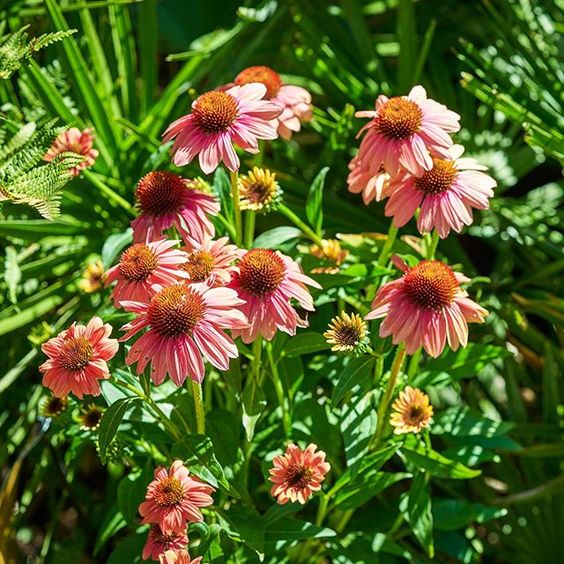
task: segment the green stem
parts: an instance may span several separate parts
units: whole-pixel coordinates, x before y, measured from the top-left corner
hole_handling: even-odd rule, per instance
[[[439,239],[439,235],[437,230],[435,229],[432,234],[430,244],[427,250],[426,257],[429,261],[435,259],[436,250],[438,245]]]
[[[322,244],[322,238],[319,236],[303,221],[289,208],[284,204],[280,204],[278,211],[284,215],[288,219],[297,227],[308,237],[315,243],[319,246],[323,245]]]
[[[178,429],[168,418],[152,398],[144,393],[142,391],[126,382],[113,378],[112,377],[112,382],[118,386],[128,390],[139,397],[144,400],[145,404],[152,410],[154,414],[161,422],[167,431],[176,439],[180,439],[180,433]]]
[[[255,226],[256,212],[250,210],[246,212],[245,219],[245,224],[244,245],[247,249],[251,248],[254,240]]]
[[[338,533],[340,533],[343,531],[353,515],[355,510],[353,509],[348,509],[350,510],[345,510],[342,514],[335,528]]]
[[[192,396],[193,395],[195,411],[196,423],[196,430],[198,434],[205,434],[205,414],[203,400],[202,388],[201,384],[191,379]]]
[[[387,414],[390,401],[393,395],[397,380],[401,371],[401,368],[406,355],[405,346],[403,343],[398,346],[392,366],[388,383],[377,410],[377,427],[374,435],[371,441],[370,448],[375,449],[378,447],[387,422]]]
[[[240,206],[240,202],[238,180],[238,172],[230,172],[231,188],[232,197],[233,201],[233,205],[235,224],[235,243],[240,246],[242,243],[242,219]]]
[[[407,374],[408,376],[408,382],[411,383],[415,376],[418,369],[420,358],[421,358],[422,350],[420,347],[412,356],[410,361]]]
[[[329,498],[325,493],[320,496],[319,503],[315,523],[316,526],[321,526],[322,523],[326,515],[328,506]]]
[[[286,407],[286,399],[284,393],[284,391],[277,366],[274,359],[272,348],[270,341],[267,345],[267,353],[271,370],[272,379],[275,389],[279,405],[281,409],[285,436],[289,437],[291,433],[292,423],[290,415]]]
[[[394,243],[396,239],[398,232],[398,228],[391,223],[387,234],[387,238],[384,244],[378,259],[378,266],[386,266]]]
[[[260,369],[262,350],[262,338],[259,334],[253,343],[252,352],[253,350],[253,356],[251,368],[251,380],[258,384]]]

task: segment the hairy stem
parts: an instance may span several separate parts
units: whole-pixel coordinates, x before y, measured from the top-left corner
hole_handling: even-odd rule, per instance
[[[233,201],[233,205],[235,224],[235,242],[238,246],[242,246],[242,238],[243,234],[242,223],[242,218],[240,206],[240,202],[238,180],[238,172],[230,172],[231,188],[231,192]]]
[[[202,388],[201,384],[191,379],[191,385],[194,402],[196,422],[196,432],[199,434],[205,434],[205,413],[203,399]]]

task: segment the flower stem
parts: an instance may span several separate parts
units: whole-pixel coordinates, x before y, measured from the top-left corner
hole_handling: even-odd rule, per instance
[[[256,213],[252,210],[246,211],[245,220],[245,224],[244,245],[247,249],[251,248],[254,240],[255,226]]]
[[[191,379],[191,385],[194,402],[196,423],[196,432],[199,434],[205,434],[205,414],[204,409],[202,389],[201,384]]]
[[[289,208],[284,204],[279,204],[278,210],[297,227],[308,237],[315,243],[320,247],[322,243],[322,239],[303,221]]]
[[[438,245],[439,239],[439,235],[437,230],[435,229],[432,234],[430,244],[427,250],[426,257],[429,261],[435,259],[436,250]]]
[[[322,494],[319,499],[319,503],[315,523],[316,526],[321,526],[327,512],[329,498],[326,494]]]
[[[398,346],[392,365],[390,376],[384,393],[377,410],[377,427],[369,446],[373,449],[377,448],[379,444],[387,422],[387,415],[389,404],[393,394],[402,365],[406,355],[405,346],[403,343]]]
[[[396,239],[398,232],[398,228],[391,223],[387,234],[387,238],[384,244],[379,257],[378,262],[378,266],[386,266],[394,243]]]
[[[289,437],[291,433],[292,423],[290,414],[286,408],[286,404],[284,391],[277,366],[273,356],[272,345],[269,341],[267,345],[267,353],[271,369],[272,380],[276,391],[278,401],[281,409],[285,436]]]
[[[233,205],[235,224],[235,243],[240,246],[242,243],[242,235],[243,235],[241,210],[240,207],[240,202],[238,180],[238,172],[230,172],[231,188],[231,192],[233,201]]]
[[[161,422],[167,431],[176,439],[180,439],[180,433],[177,427],[170,421],[166,415],[152,398],[134,386],[126,382],[119,380],[115,377],[110,380],[116,385],[131,392],[139,397],[143,400],[153,413]]]

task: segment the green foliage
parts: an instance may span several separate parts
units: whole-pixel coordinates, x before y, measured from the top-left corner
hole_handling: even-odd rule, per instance
[[[6,21],[0,22],[0,79],[8,79],[37,52],[51,44],[62,40],[76,32],[76,30],[67,30],[48,33],[29,39],[27,32],[29,25],[23,27],[12,33],[5,33],[6,27]]]
[[[196,475],[219,488],[204,523],[190,525],[191,553],[211,562],[361,562],[430,560],[472,562],[493,558],[514,562],[549,561],[560,551],[563,482],[561,476],[561,326],[564,308],[558,281],[563,274],[562,192],[561,74],[557,60],[558,8],[550,2],[395,2],[305,0],[252,2],[236,11],[236,3],[169,2],[144,1],[0,2],[0,15],[15,31],[0,39],[1,60],[0,102],[9,122],[1,122],[0,188],[6,199],[35,205],[44,217],[53,218],[61,201],[63,213],[56,222],[37,219],[34,210],[4,204],[1,226],[0,330],[6,369],[0,377],[0,464],[13,467],[22,462],[18,503],[9,518],[20,543],[46,561],[138,562],[146,536],[136,511],[154,467],[180,457]],[[242,67],[264,63],[280,71],[285,81],[304,86],[314,94],[315,118],[289,143],[273,142],[256,157],[243,155],[243,170],[256,164],[277,171],[287,207],[302,223],[294,226],[278,211],[258,218],[254,246],[277,249],[298,259],[307,273],[321,264],[309,254],[310,236],[338,239],[348,255],[338,274],[311,274],[323,287],[308,329],[289,339],[278,334],[253,379],[249,377],[254,352],[240,345],[241,356],[225,373],[209,368],[204,384],[206,435],[197,432],[192,393],[167,384],[151,389],[151,401],[138,399],[107,381],[100,399],[109,405],[98,432],[81,431],[74,417],[81,405],[73,399],[66,417],[46,421],[40,414],[41,387],[37,367],[44,359],[38,345],[73,323],[99,315],[116,329],[130,319],[110,307],[107,288],[88,295],[77,285],[86,266],[100,258],[109,269],[132,239],[128,221],[135,216],[133,188],[148,170],[169,167],[168,148],[161,145],[160,134],[203,91],[232,81]],[[373,449],[377,410],[390,377],[392,344],[371,327],[371,353],[352,360],[333,355],[322,336],[329,320],[342,309],[365,314],[378,286],[398,274],[378,261],[389,224],[381,203],[365,207],[346,191],[347,168],[361,123],[353,113],[372,108],[377,94],[404,95],[418,81],[436,98],[461,114],[464,127],[458,138],[469,154],[489,166],[499,185],[491,205],[464,234],[439,242],[438,255],[473,278],[470,293],[492,312],[484,326],[472,327],[470,346],[434,359],[413,356],[399,376],[398,386],[412,385],[427,389],[436,413],[428,434],[406,439],[384,428],[386,440]],[[316,441],[333,467],[322,488],[306,506],[276,506],[268,494],[270,461],[290,439],[302,445]],[[99,158],[61,193],[78,158],[70,154],[48,164],[41,160],[57,131],[55,119],[66,126],[93,127]],[[212,180],[223,209],[216,225],[217,236],[228,236],[233,213],[228,176],[219,169]],[[427,256],[430,244],[408,225],[391,250],[403,256]],[[111,376],[144,394],[150,383],[122,370],[125,348],[115,359]],[[28,42],[24,26],[31,22],[46,34]],[[204,12],[227,18],[209,28],[202,23]],[[65,37],[59,47],[30,56],[49,42]],[[193,164],[180,172],[188,177],[202,174]],[[458,59],[451,53],[463,40]],[[69,531],[59,525],[76,522]]]
[[[82,156],[69,152],[62,153],[46,163],[41,161],[54,140],[64,129],[54,127],[54,120],[40,126],[32,122],[21,127],[9,138],[4,140],[0,148],[0,200],[7,200],[17,204],[27,204],[33,207],[46,219],[55,219],[60,213],[61,191],[72,177],[72,168],[82,163]]]

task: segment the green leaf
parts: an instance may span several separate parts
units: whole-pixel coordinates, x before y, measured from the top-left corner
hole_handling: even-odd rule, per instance
[[[239,494],[235,491],[226,479],[221,466],[217,460],[214,451],[212,442],[210,438],[203,435],[195,435],[190,435],[174,444],[172,448],[172,455],[183,460],[184,460],[188,468],[196,475],[204,481],[216,488],[219,487],[233,497],[240,498]]]
[[[17,289],[21,279],[21,271],[18,260],[17,251],[13,246],[6,246],[6,254],[4,270],[4,279],[8,287],[9,298],[12,303],[17,303]]]
[[[314,230],[319,235],[321,235],[323,220],[323,213],[322,206],[324,185],[326,176],[329,170],[329,167],[324,167],[319,172],[312,183],[309,190],[306,202],[306,214],[307,218]]]
[[[129,228],[122,233],[116,233],[109,236],[104,243],[101,252],[102,262],[106,268],[110,268],[113,264],[117,256],[122,252],[124,248],[132,242],[132,232],[131,228]]]
[[[332,405],[335,406],[349,393],[356,388],[364,389],[365,385],[370,381],[375,361],[373,356],[366,356],[352,359],[343,369],[339,377],[333,393],[332,401]]]
[[[121,513],[130,527],[135,528],[138,526],[139,520],[138,508],[145,496],[147,486],[151,480],[152,476],[151,468],[148,463],[142,471],[125,476],[118,485],[117,496],[118,507]]]
[[[290,546],[298,542],[299,540],[316,538],[318,539],[335,537],[337,534],[333,529],[317,526],[309,522],[287,518],[281,518],[267,525],[264,535],[264,544],[265,548],[275,552],[280,551],[286,546]]]
[[[322,334],[311,332],[303,332],[305,333],[300,333],[288,341],[283,350],[283,354],[290,358],[316,352],[323,350],[328,349],[329,345]]]
[[[422,468],[428,470],[433,476],[441,478],[462,479],[468,479],[473,478],[481,474],[481,471],[471,469],[458,462],[448,459],[434,450],[419,444],[415,444],[411,447],[404,445],[401,450],[409,462],[415,465],[416,468]]]
[[[419,472],[415,477],[408,493],[403,495],[400,504],[400,508],[411,528],[412,532],[432,560],[434,555],[433,532],[433,516],[431,512],[431,499],[428,478],[424,472]]]
[[[334,504],[344,510],[354,509],[362,505],[390,486],[397,482],[411,477],[413,475],[403,472],[394,473],[380,472],[368,467],[366,472],[353,476],[346,486],[339,491],[335,499]]]
[[[242,423],[245,430],[246,438],[250,442],[254,434],[254,430],[257,422],[266,407],[267,402],[262,388],[257,384],[256,379],[252,378],[246,383],[242,398],[242,409],[243,407]]]
[[[299,239],[302,233],[298,228],[287,226],[280,226],[266,231],[258,236],[253,243],[253,248],[264,248],[271,249],[276,248],[282,244],[294,239]]]
[[[434,499],[432,511],[435,529],[444,531],[460,529],[473,523],[482,523],[505,516],[508,510],[497,507],[491,507],[478,503],[472,503],[464,500],[452,499]]]
[[[353,465],[364,456],[367,450],[369,442],[376,429],[376,412],[373,405],[371,392],[360,396],[353,396],[350,401],[342,406],[339,424],[343,439],[347,466]]]
[[[503,359],[511,354],[508,350],[499,346],[469,343],[467,347],[454,351],[449,349],[437,359],[429,359],[425,364],[425,368],[414,380],[413,386],[422,388],[443,383],[456,381],[466,378],[473,377],[480,372],[483,368],[496,359]]]
[[[114,504],[109,510],[101,526],[95,543],[93,555],[96,556],[111,538],[118,532],[126,526],[126,522],[122,514],[118,510],[116,505]]]
[[[139,533],[120,541],[110,555],[106,564],[123,564],[127,562],[129,564],[136,564],[142,562],[141,557],[142,551],[147,539],[146,533]]]
[[[362,458],[356,463],[350,467],[341,475],[328,494],[331,498],[343,489],[348,488],[351,483],[355,480],[357,476],[361,476],[366,473],[373,473],[379,470],[383,464],[391,458],[399,448],[400,445],[396,443],[385,447]]]
[[[436,434],[447,434],[455,436],[473,436],[490,437],[507,433],[514,425],[510,423],[499,422],[485,417],[465,406],[454,406],[442,412],[434,418],[433,424],[431,427],[431,433]]]
[[[129,397],[118,400],[109,406],[104,413],[101,420],[98,435],[100,457],[102,464],[106,464],[106,454],[109,446],[116,435],[120,424],[125,414],[131,403],[140,399],[137,397]]]
[[[224,528],[225,532],[232,538],[244,543],[260,555],[264,554],[264,539],[265,529],[264,518],[260,515],[251,507],[239,505],[232,505],[228,511],[219,511],[218,514],[227,522]]]

